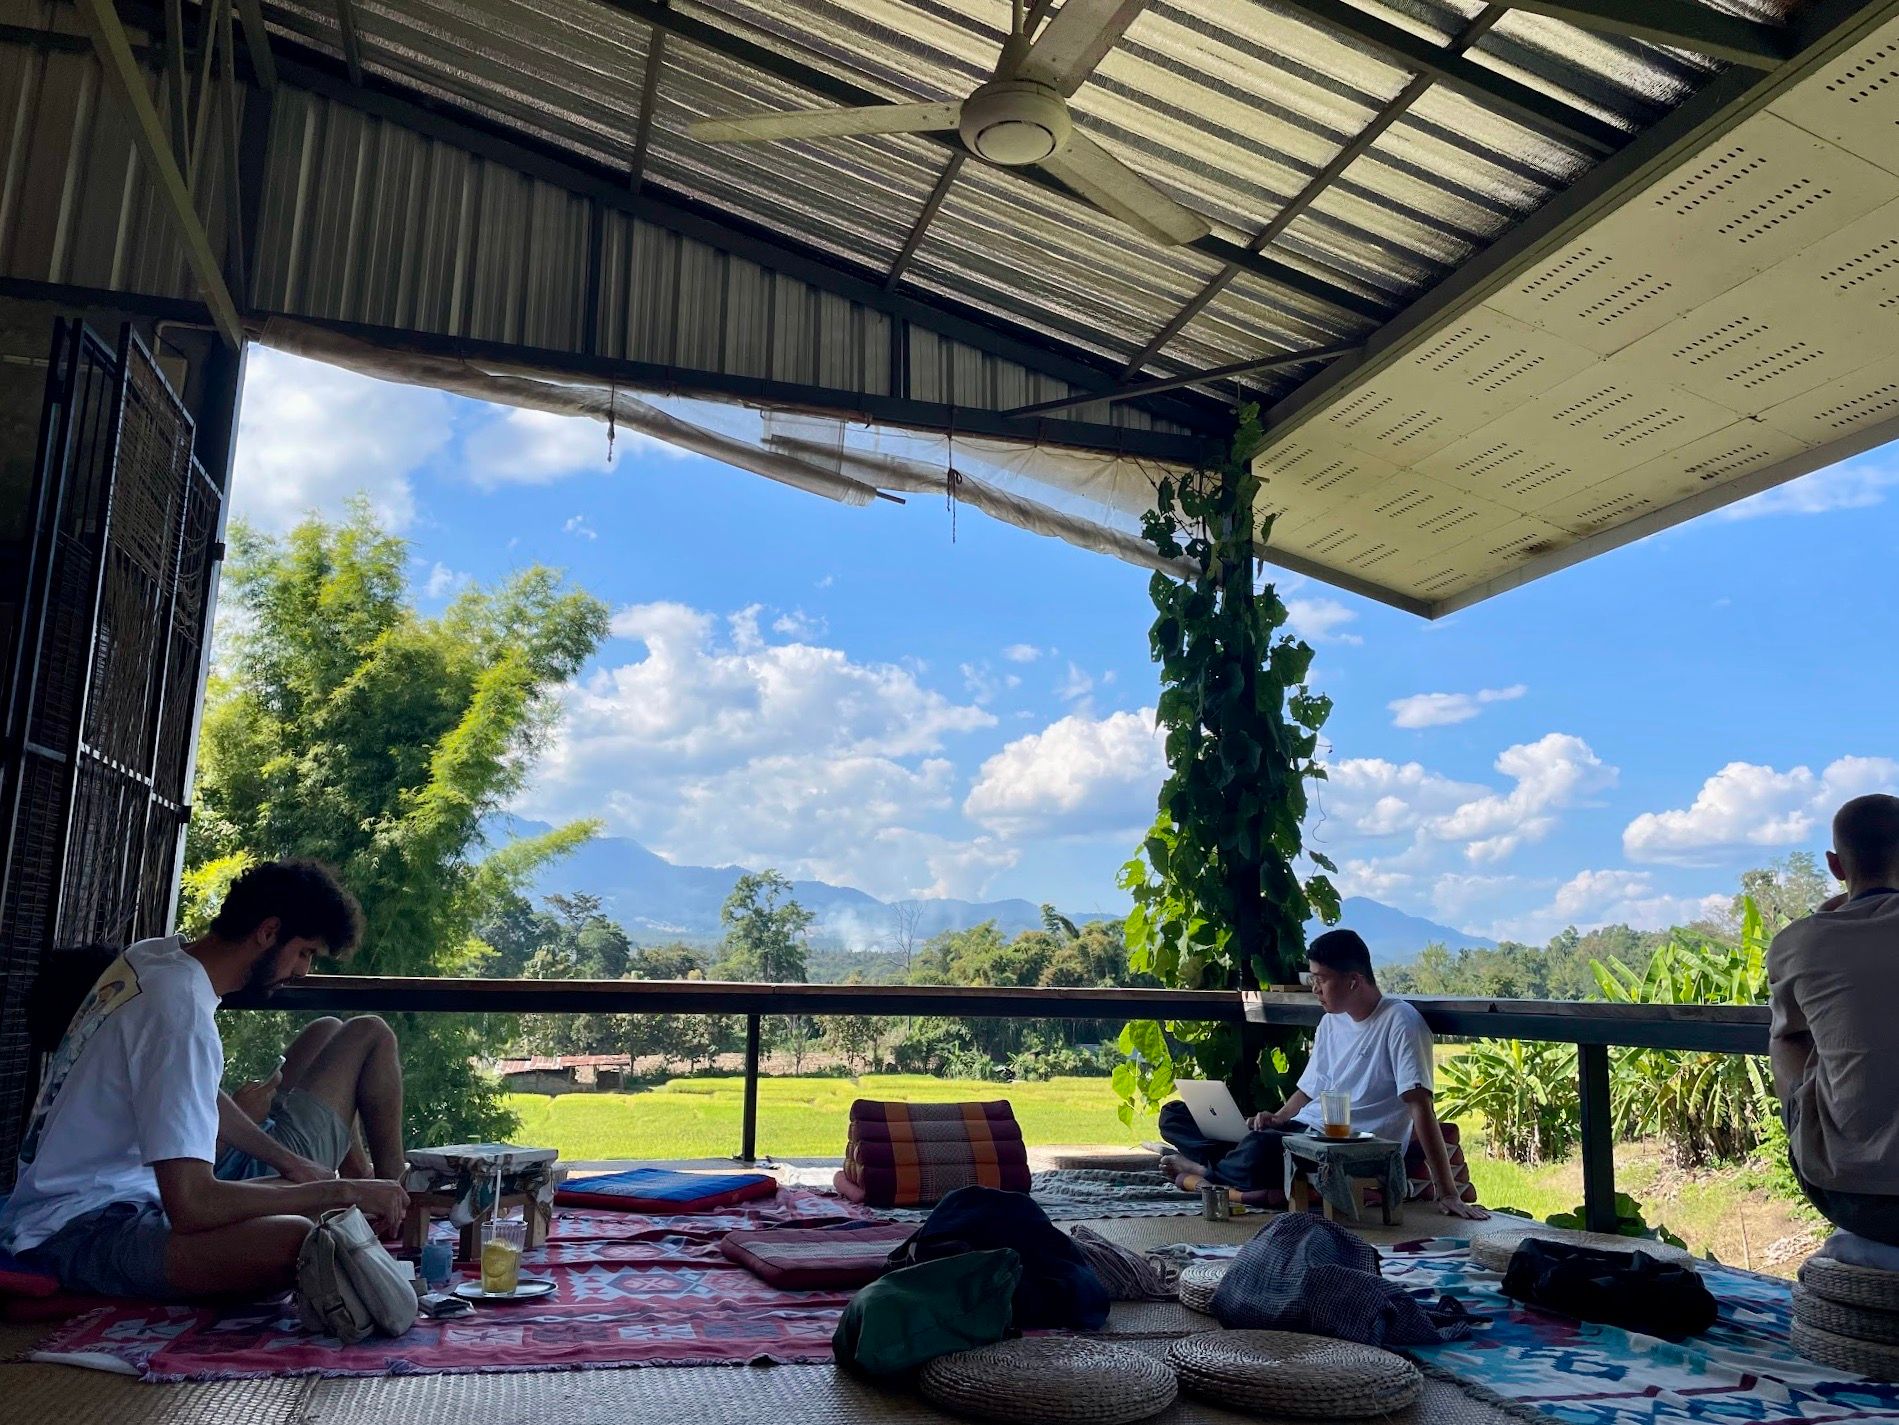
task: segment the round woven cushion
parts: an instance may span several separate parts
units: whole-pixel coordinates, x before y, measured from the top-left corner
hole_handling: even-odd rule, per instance
[[[1525,1240],[1536,1239],[1611,1251],[1642,1252],[1662,1260],[1693,1265],[1690,1253],[1681,1248],[1655,1240],[1578,1231],[1525,1222],[1521,1227],[1507,1227],[1471,1237],[1469,1250],[1472,1260],[1482,1267],[1501,1273],[1508,1270],[1510,1258]]]
[[[1798,1274],[1799,1281],[1811,1291],[1830,1300],[1844,1305],[1899,1312],[1899,1274],[1852,1264],[1823,1257],[1812,1257],[1802,1264]]]
[[[1203,1261],[1192,1263],[1183,1269],[1178,1280],[1178,1293],[1180,1304],[1188,1309],[1202,1314],[1211,1315],[1213,1298],[1230,1265],[1228,1261]]]
[[[951,1412],[968,1418],[1034,1425],[1127,1425],[1154,1416],[1174,1402],[1178,1387],[1174,1372],[1163,1362],[1130,1348],[1081,1338],[1038,1338],[1007,1341],[934,1359],[921,1370],[920,1386],[925,1398]]]
[[[1899,1345],[1899,1312],[1873,1309],[1836,1302],[1803,1285],[1795,1284],[1792,1294],[1794,1319],[1812,1327],[1860,1341]]]
[[[1416,1366],[1389,1351],[1323,1337],[1276,1331],[1245,1330],[1208,1333],[1175,1341],[1166,1358],[1177,1371],[1182,1389],[1209,1402],[1258,1414],[1312,1418],[1354,1418],[1386,1414],[1412,1404],[1422,1392],[1422,1376]]]
[[[1879,1380],[1899,1380],[1899,1346],[1856,1340],[1809,1324],[1796,1317],[1791,1328],[1791,1343],[1798,1353],[1809,1360],[1857,1375]]]

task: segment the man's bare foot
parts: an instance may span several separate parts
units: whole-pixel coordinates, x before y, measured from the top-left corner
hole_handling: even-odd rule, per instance
[[[1184,1186],[1183,1179],[1188,1177],[1207,1178],[1210,1170],[1178,1153],[1164,1155],[1161,1159],[1159,1165],[1161,1172],[1178,1186]]]

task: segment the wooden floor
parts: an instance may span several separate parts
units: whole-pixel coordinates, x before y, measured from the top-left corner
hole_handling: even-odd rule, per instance
[[[25,1425],[450,1425],[729,1425],[746,1420],[773,1425],[926,1425],[953,1420],[913,1395],[879,1389],[827,1366],[707,1367],[156,1385],[102,1372],[22,1361],[46,1329],[0,1326],[0,1421]],[[1245,1242],[1270,1219],[1252,1214],[1219,1224],[1195,1216],[1102,1220],[1088,1224],[1106,1236],[1137,1249],[1179,1242]],[[1210,1327],[1211,1322],[1170,1303],[1116,1305],[1107,1330],[1135,1349],[1162,1352],[1170,1339]],[[1418,1406],[1387,1419],[1389,1425],[1503,1425],[1514,1417],[1465,1396],[1446,1382],[1430,1381]],[[1469,1236],[1481,1223],[1457,1223],[1414,1205],[1402,1229],[1363,1228],[1367,1240],[1389,1242],[1443,1231]],[[1230,1425],[1258,1419],[1183,1400],[1157,1419],[1158,1425]]]

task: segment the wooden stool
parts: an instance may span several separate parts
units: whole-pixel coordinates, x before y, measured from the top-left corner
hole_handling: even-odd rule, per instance
[[[1379,1188],[1382,1223],[1389,1227],[1403,1222],[1403,1149],[1395,1142],[1371,1138],[1333,1139],[1308,1134],[1290,1134],[1283,1140],[1286,1195],[1293,1211],[1309,1211],[1313,1187],[1313,1174],[1323,1167],[1345,1174],[1353,1221],[1365,1221],[1368,1206],[1368,1189]],[[1336,1220],[1335,1201],[1322,1195],[1322,1210],[1326,1220]]]
[[[403,1224],[402,1245],[406,1251],[419,1252],[428,1238],[430,1223],[434,1218],[446,1218],[458,1199],[452,1192],[417,1191],[410,1194],[408,1213]],[[526,1225],[526,1249],[534,1249],[545,1243],[551,1224],[551,1206],[542,1204],[529,1194],[504,1192],[496,1208],[503,1213],[516,1207],[521,1208]],[[479,1260],[481,1225],[491,1213],[461,1228],[457,1260],[466,1262]]]

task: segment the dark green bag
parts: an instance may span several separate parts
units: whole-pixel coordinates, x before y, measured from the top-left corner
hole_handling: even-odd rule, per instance
[[[1015,1250],[1002,1249],[965,1253],[893,1271],[858,1292],[848,1304],[832,1340],[837,1364],[874,1376],[896,1376],[913,1371],[939,1356],[997,1342],[1009,1335],[1015,1293],[1023,1268]]]

